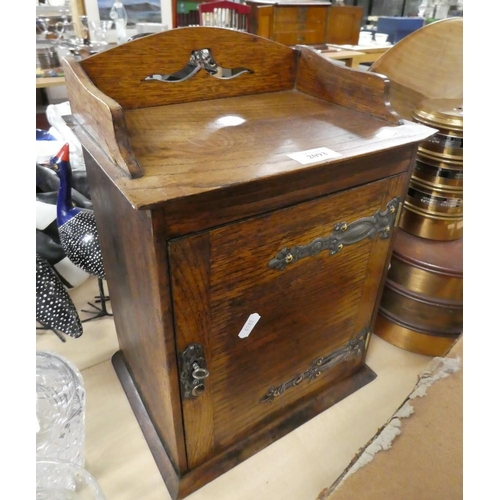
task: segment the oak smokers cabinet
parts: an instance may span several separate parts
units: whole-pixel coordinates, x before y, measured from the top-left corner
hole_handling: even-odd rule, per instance
[[[120,349],[112,361],[172,497],[181,499],[372,380],[376,376],[364,362],[391,250],[393,231],[406,190],[418,143],[435,132],[425,125],[400,120],[387,105],[388,83],[384,76],[344,68],[307,48],[291,48],[254,35],[218,28],[199,27],[176,29],[140,38],[78,62],[66,57],[64,64],[74,130],[82,142]]]

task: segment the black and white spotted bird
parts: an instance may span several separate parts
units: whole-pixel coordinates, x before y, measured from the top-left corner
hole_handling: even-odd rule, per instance
[[[62,246],[70,260],[87,272],[99,278],[105,279],[105,273],[94,213],[91,209],[77,207],[72,199],[71,186],[71,178],[72,174],[69,159],[69,146],[67,142],[50,161],[51,168],[58,174],[60,182],[57,201],[57,223]]]
[[[68,258],[76,265],[88,273],[98,278],[101,304],[103,308],[96,316],[112,315],[107,312],[105,305],[106,298],[104,293],[103,282],[106,278],[95,218],[93,210],[86,208],[77,207],[73,201],[71,189],[72,173],[69,157],[69,146],[67,142],[50,161],[50,168],[56,172],[60,181],[57,200],[57,223],[61,244]],[[97,309],[94,304],[88,304]]]
[[[36,256],[36,320],[45,327],[59,331],[71,337],[76,338],[80,337],[83,332],[83,327],[76,308],[70,296],[65,287],[54,271],[49,263],[37,253]]]

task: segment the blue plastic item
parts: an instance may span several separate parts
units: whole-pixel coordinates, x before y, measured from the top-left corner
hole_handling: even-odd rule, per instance
[[[51,134],[47,131],[42,129],[36,129],[36,140],[39,141],[56,141],[57,139]]]
[[[406,36],[417,30],[423,26],[425,21],[423,18],[415,17],[397,17],[379,16],[377,23],[377,33],[385,33],[389,35],[387,41],[394,45]]]

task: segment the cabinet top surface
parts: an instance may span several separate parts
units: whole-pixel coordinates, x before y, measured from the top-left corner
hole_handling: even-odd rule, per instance
[[[291,48],[262,37],[221,28],[199,27],[177,29],[140,38],[78,62],[68,59],[63,61],[72,112],[81,128],[81,142],[95,157],[100,166],[135,208],[149,208],[206,193],[215,196],[250,183],[270,192],[292,178],[310,181],[318,180],[317,172],[331,166],[336,178],[350,176],[348,169],[342,167],[349,160],[363,161],[371,154],[418,143],[436,131],[421,124],[404,122],[389,108],[387,79],[381,75],[352,70],[334,63],[308,47]]]
[[[293,90],[289,91],[130,110],[124,113],[132,151],[145,172],[140,179],[114,178],[115,182],[132,204],[138,208],[266,178],[276,178],[291,172],[331,163],[333,168],[341,168],[344,160],[403,145],[428,135],[428,128],[409,122],[402,125],[394,125]],[[308,150],[326,147],[326,153],[314,160],[306,156]],[[291,155],[296,155],[304,164]]]

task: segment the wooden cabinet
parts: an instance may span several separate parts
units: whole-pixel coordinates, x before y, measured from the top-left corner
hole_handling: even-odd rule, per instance
[[[300,6],[284,5],[282,6],[273,6],[273,20],[272,29],[267,37],[278,42],[286,45],[305,44],[320,44],[324,42],[324,34],[326,29],[327,11],[323,5]]]
[[[286,45],[345,44],[357,45],[362,22],[363,11],[362,7],[334,6],[329,2],[313,0],[277,0],[247,0],[246,4],[251,7],[250,32]]]
[[[75,132],[82,142],[120,348],[112,360],[172,498],[183,498],[372,380],[376,375],[364,362],[392,247],[393,230],[405,195],[418,144],[436,131],[418,123],[400,121],[387,104],[388,82],[383,76],[341,68],[306,46],[297,50],[251,34],[222,29],[197,27],[173,30],[142,38],[77,62],[67,57],[64,64]]]

